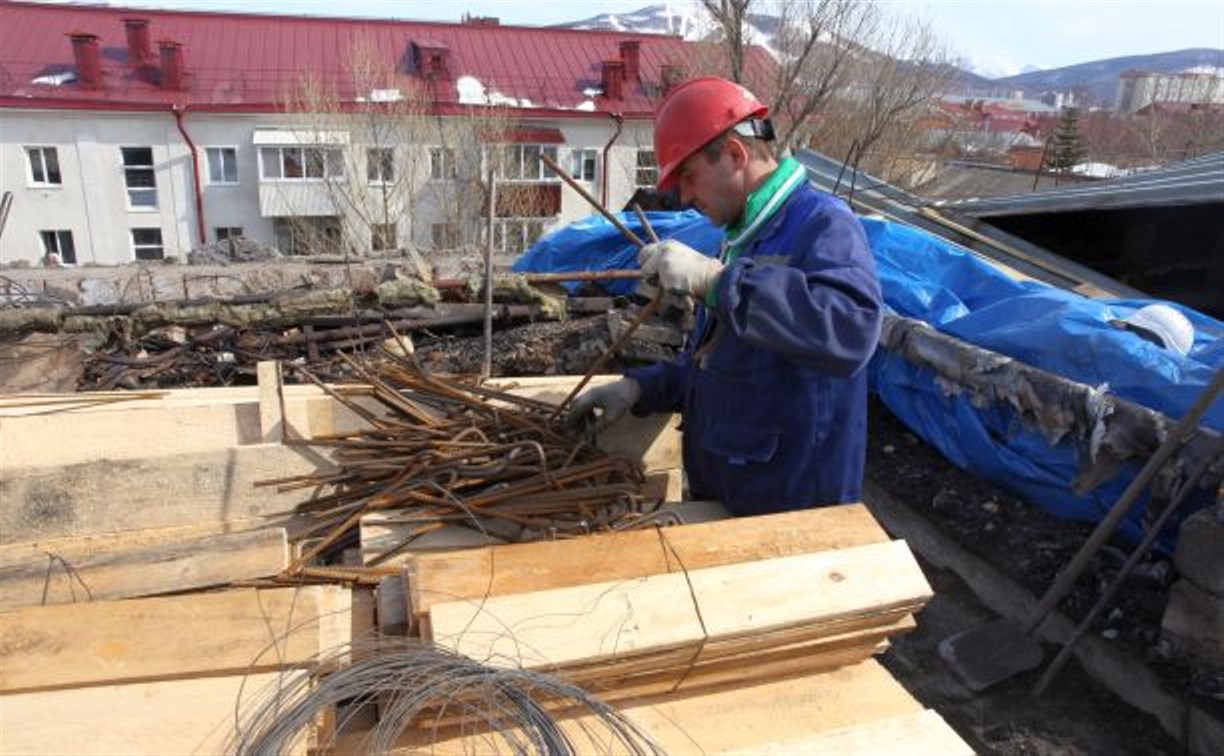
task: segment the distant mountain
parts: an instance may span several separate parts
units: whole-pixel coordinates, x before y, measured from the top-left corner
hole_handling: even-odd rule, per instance
[[[1172,52],[1107,59],[1047,70],[1036,69],[1030,65],[1020,66],[999,60],[963,61],[957,71],[955,93],[979,96],[992,94],[1007,95],[1022,90],[1026,97],[1037,98],[1044,93],[1076,91],[1078,102],[1087,105],[1112,106],[1116,95],[1119,75],[1132,69],[1165,73],[1175,73],[1198,67],[1215,67],[1224,70],[1224,50],[1208,49],[1189,49]],[[674,34],[692,40],[705,38],[715,30],[708,16],[695,2],[678,2],[646,6],[630,13],[614,14],[607,13],[557,26],[564,28]],[[776,53],[774,42],[780,20],[774,16],[755,14],[748,17],[748,40]],[[1018,69],[1023,72],[1012,75],[997,75]]]
[[[1095,61],[1053,69],[1030,72],[994,80],[996,85],[1015,90],[1024,90],[1027,95],[1034,96],[1044,92],[1064,92],[1076,89],[1080,94],[1082,103],[1109,107],[1114,104],[1120,74],[1130,70],[1138,70],[1163,73],[1175,73],[1202,66],[1224,68],[1224,50],[1200,48],[1153,54],[1121,57]]]

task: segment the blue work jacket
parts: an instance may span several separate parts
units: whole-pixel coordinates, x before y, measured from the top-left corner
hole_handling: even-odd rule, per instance
[[[804,182],[760,228],[718,278],[714,307],[700,306],[696,329],[678,360],[626,372],[641,385],[641,397],[633,408],[634,415],[681,411],[683,456],[691,497],[718,499],[736,515],[754,515],[860,500],[867,429],[867,363],[878,345],[883,299],[863,228],[845,204]]]

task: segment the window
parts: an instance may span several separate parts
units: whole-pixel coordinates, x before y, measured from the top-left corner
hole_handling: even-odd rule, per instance
[[[453,249],[459,246],[459,235],[457,223],[434,223],[431,227],[432,246],[436,249]]]
[[[596,181],[597,151],[593,149],[577,149],[572,152],[573,161],[571,172],[572,176],[579,181],[592,182]]]
[[[125,183],[127,190],[129,209],[157,209],[157,196],[152,147],[123,147],[121,151]]]
[[[371,246],[373,251],[390,251],[398,248],[397,223],[391,223],[387,224],[372,224],[372,233]]]
[[[311,216],[307,217],[279,217],[272,219],[277,248],[286,255],[338,254],[343,251],[343,234],[340,218],[333,216]]]
[[[386,184],[394,182],[394,151],[390,148],[368,148],[367,153],[367,177],[370,184]]]
[[[234,238],[243,236],[243,227],[216,227],[214,231],[216,239],[219,242]]]
[[[27,147],[26,151],[30,167],[32,184],[40,186],[60,186],[62,182],[60,167],[58,161],[57,149],[53,147]]]
[[[44,259],[53,254],[58,255],[60,264],[73,264],[77,263],[73,236],[71,230],[44,230],[39,232],[42,242]]]
[[[494,249],[499,252],[510,254],[518,254],[524,251],[541,238],[545,232],[545,221],[537,220],[515,218],[494,221]]]
[[[654,151],[650,149],[639,149],[636,156],[635,187],[655,188],[658,178],[658,170]]]
[[[439,147],[432,147],[430,151],[430,178],[436,180],[452,180],[456,178],[457,174],[453,150],[449,148]]]
[[[557,158],[557,147],[553,145],[523,144],[488,146],[485,153],[487,166],[495,170],[500,181],[539,181],[558,182],[561,180],[541,161],[541,155],[546,155],[555,162]]]
[[[134,252],[137,260],[159,260],[164,258],[164,252],[161,228],[132,228],[131,233]]]
[[[345,176],[343,156],[341,149],[325,148],[280,147],[263,147],[260,151],[261,177],[266,180],[302,180],[341,179]]]
[[[238,184],[238,178],[236,148],[230,147],[208,147],[206,151],[210,184]]]

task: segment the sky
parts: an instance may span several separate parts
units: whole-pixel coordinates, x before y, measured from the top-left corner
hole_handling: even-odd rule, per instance
[[[1003,76],[1018,73],[1027,67],[1054,68],[1100,59],[1201,47],[1224,49],[1224,0],[876,0],[892,10],[927,20],[958,56],[972,63],[970,67],[988,75]],[[111,0],[110,5],[208,10],[235,10],[252,12],[458,21],[464,12],[480,16],[497,16],[506,24],[545,25],[581,20],[602,13],[625,13],[666,0],[424,0]],[[669,0],[674,7],[692,3],[696,0]]]

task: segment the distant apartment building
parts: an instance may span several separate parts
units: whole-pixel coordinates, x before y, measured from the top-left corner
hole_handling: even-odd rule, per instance
[[[683,62],[694,58],[691,44],[677,37],[505,26],[487,18],[438,23],[143,10],[0,1],[0,189],[13,194],[12,209],[0,241],[0,263],[44,261],[53,253],[66,264],[113,264],[184,256],[193,248],[238,236],[278,247],[287,254],[348,249],[360,254],[391,254],[408,245],[427,252],[483,243],[490,225],[496,250],[516,254],[550,229],[592,213],[588,204],[544,164],[551,158],[614,210],[657,179],[651,124],[655,108],[670,87],[687,76]],[[748,65],[771,66],[767,53],[754,47]],[[492,201],[486,186],[489,174],[497,175]]]
[[[1224,105],[1224,72],[1220,68],[1201,71],[1190,71],[1172,74],[1138,71],[1127,71],[1120,76],[1115,105],[1117,111],[1123,113],[1134,113],[1154,104],[1175,104],[1217,106]]]

